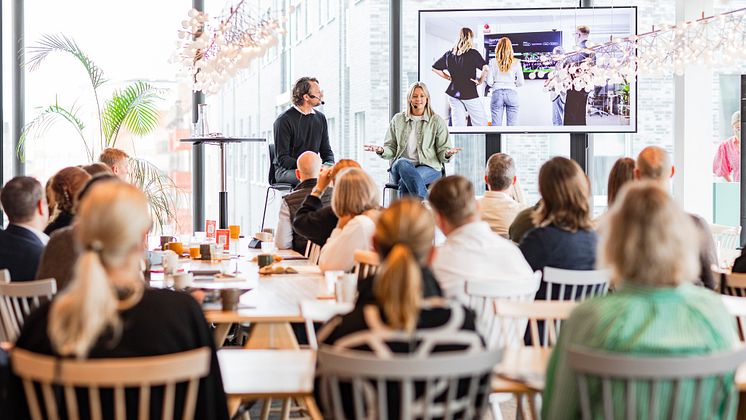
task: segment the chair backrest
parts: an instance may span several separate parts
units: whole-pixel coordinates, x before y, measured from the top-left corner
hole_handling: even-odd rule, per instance
[[[368,277],[376,274],[381,262],[380,257],[376,252],[364,250],[356,250],[354,253],[354,259],[355,265],[352,272],[358,275],[358,281],[362,280]]]
[[[350,312],[355,306],[351,303],[343,303],[314,300],[300,301],[300,311],[305,323],[306,331],[310,348],[316,350],[318,346],[315,329],[313,323],[324,323],[336,315],[343,315]]]
[[[729,313],[735,318],[739,334],[739,338],[742,342],[746,342],[746,297],[740,297],[725,295],[721,295],[724,304]]]
[[[321,246],[317,244],[312,242],[309,239],[308,243],[305,256],[311,264],[318,265],[320,257]]]
[[[733,296],[746,297],[746,273],[727,273],[724,277],[724,284],[722,290],[724,294]]]
[[[204,347],[179,353],[157,356],[129,358],[76,360],[36,354],[22,349],[16,349],[11,353],[12,367],[15,374],[21,378],[32,419],[39,420],[43,418],[56,419],[62,407],[58,400],[64,396],[68,419],[79,418],[80,410],[90,410],[90,419],[100,419],[106,417],[101,410],[100,389],[112,389],[115,418],[120,419],[127,418],[126,403],[125,390],[139,391],[138,419],[147,420],[149,416],[151,387],[165,386],[162,410],[164,419],[172,419],[179,406],[183,408],[183,419],[193,419],[200,379],[209,373],[210,363],[210,348]],[[78,407],[75,388],[88,388],[89,407]],[[176,387],[180,383],[187,383],[184,402],[177,407],[175,399]],[[39,396],[34,387],[35,383],[40,387],[44,410],[39,402]]]
[[[270,161],[269,166],[268,181],[269,185],[276,184],[275,165],[274,163],[276,155],[276,149],[274,143],[268,143],[269,159]]]
[[[558,299],[554,300],[565,300],[572,299],[580,301],[596,296],[605,295],[608,291],[608,286],[610,275],[610,270],[570,270],[551,267],[544,267],[543,281],[546,283],[547,296],[547,300],[553,300],[554,290],[559,290]]]
[[[583,419],[599,418],[602,410],[604,419],[633,418],[683,418],[684,412],[690,409],[690,419],[717,418],[733,418],[738,396],[731,374],[746,360],[746,347],[700,356],[655,357],[651,356],[643,357],[597,351],[583,348],[572,347],[567,350],[569,367],[576,373],[582,415]],[[702,402],[701,396],[704,387],[712,390]],[[614,398],[621,397],[623,403],[614,405]],[[625,414],[613,411],[619,408],[623,410]]]
[[[515,346],[519,347],[524,345],[524,334],[528,334],[531,339],[531,347],[550,347],[555,345],[559,336],[562,321],[567,319],[574,308],[579,304],[575,301],[548,301],[539,300],[531,302],[507,301],[499,301],[496,305],[496,311],[497,321],[500,325],[499,329],[498,346]],[[526,332],[526,324],[528,324],[528,332]]]
[[[727,250],[737,249],[740,245],[740,240],[741,226],[731,226],[712,224],[710,227],[715,244],[718,244],[720,249]]]
[[[24,322],[33,310],[40,306],[44,299],[51,300],[57,289],[57,285],[55,279],[46,279],[33,281],[0,283],[0,341],[4,341],[15,342],[19,335]]]
[[[319,370],[322,379],[321,384],[322,405],[332,412],[331,417],[337,419],[353,418],[358,419],[389,418],[389,412],[401,419],[460,418],[481,419],[487,403],[490,383],[488,379],[492,370],[502,358],[502,350],[480,351],[476,353],[462,353],[458,352],[434,354],[426,358],[413,358],[405,355],[388,358],[380,358],[370,353],[346,350],[325,345],[318,353]],[[354,413],[345,413],[344,406],[345,401]],[[398,414],[394,407],[389,407],[390,402],[398,405]],[[346,392],[352,392],[352,398],[342,395]]]
[[[11,281],[11,278],[9,270],[5,269],[0,269],[0,282],[5,283],[6,283]]]
[[[508,281],[467,281],[465,285],[465,292],[469,299],[469,307],[475,312],[478,329],[484,336],[489,347],[499,346],[500,327],[501,325],[496,316],[496,307],[499,301],[533,301],[540,284],[542,273],[538,270],[528,279]]]

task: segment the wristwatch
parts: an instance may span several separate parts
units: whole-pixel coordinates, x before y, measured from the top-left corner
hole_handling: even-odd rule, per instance
[[[311,192],[311,196],[312,195],[319,197],[323,194],[323,191],[319,189],[317,188],[319,187],[314,187]]]

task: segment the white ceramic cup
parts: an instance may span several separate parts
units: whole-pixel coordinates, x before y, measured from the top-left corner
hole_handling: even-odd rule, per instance
[[[338,303],[354,303],[357,291],[357,274],[343,274],[335,281],[335,298]]]
[[[193,281],[193,277],[192,273],[182,272],[178,273],[174,273],[172,276],[174,289],[179,290],[183,290],[191,286]]]
[[[344,271],[326,271],[324,274],[326,282],[326,291],[329,295],[335,293],[335,288],[336,282],[339,278],[345,274]]]
[[[271,253],[275,251],[275,246],[274,242],[268,241],[262,241],[261,244],[261,249],[262,253]]]
[[[173,274],[178,271],[179,261],[179,256],[175,252],[171,250],[163,251],[163,262],[164,274]]]

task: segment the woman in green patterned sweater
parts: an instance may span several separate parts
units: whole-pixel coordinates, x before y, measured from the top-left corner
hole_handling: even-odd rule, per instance
[[[660,186],[645,181],[628,185],[611,210],[601,235],[599,250],[600,265],[611,268],[616,291],[612,294],[587,301],[576,308],[562,327],[559,339],[548,366],[542,413],[544,419],[580,419],[580,410],[576,377],[570,369],[567,359],[567,347],[578,346],[633,355],[658,356],[701,355],[732,348],[738,340],[734,319],[726,310],[719,295],[692,284],[700,272],[695,228],[692,221]],[[689,418],[693,405],[694,383],[690,383],[682,388],[684,398],[679,398],[681,418]],[[647,384],[637,385],[637,418],[647,418]],[[601,417],[602,408],[601,388],[591,390],[593,418]],[[671,401],[673,384],[665,384],[658,391],[660,401]],[[702,401],[710,401],[715,385],[713,378],[703,390]],[[614,405],[619,408],[624,404],[622,392],[614,392]],[[662,418],[668,404],[659,404],[657,418]],[[724,418],[724,401],[720,401],[719,418]],[[727,382],[731,392],[736,392],[732,379]]]

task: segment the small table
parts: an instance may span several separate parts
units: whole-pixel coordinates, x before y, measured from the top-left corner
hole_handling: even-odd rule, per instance
[[[242,399],[251,399],[266,400],[264,408],[268,408],[270,398],[284,398],[282,418],[287,418],[289,407],[289,399],[294,398],[304,401],[307,408],[314,419],[322,418],[313,398],[313,388],[316,356],[314,351],[308,350],[266,350],[224,349],[218,351],[218,356],[223,384],[228,401],[229,412],[232,416],[237,409]]]
[[[199,137],[180,139],[180,142],[191,143],[195,146],[202,144],[211,144],[218,145],[220,149],[220,170],[221,188],[219,192],[219,228],[223,229],[228,228],[228,221],[227,208],[228,202],[226,172],[226,159],[225,144],[230,143],[255,142],[266,142],[265,138],[249,138],[227,137],[218,136],[214,137]],[[199,197],[195,194],[193,198],[193,204],[195,208],[200,208],[203,201],[203,197]]]

